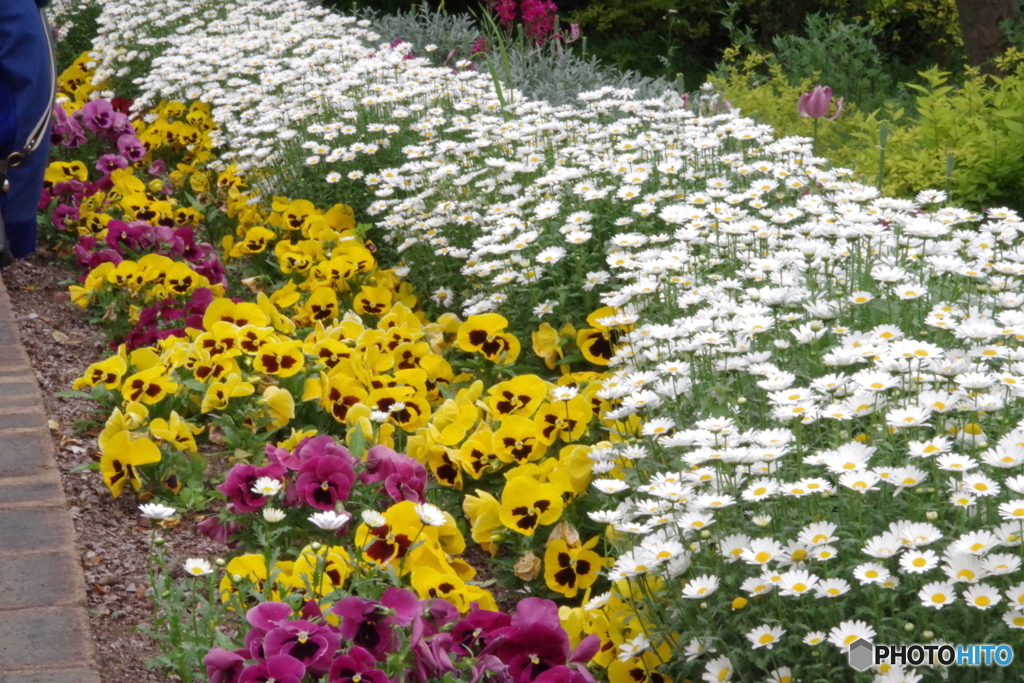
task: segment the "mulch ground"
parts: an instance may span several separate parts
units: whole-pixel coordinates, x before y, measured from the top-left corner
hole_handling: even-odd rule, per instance
[[[114,500],[96,471],[71,472],[72,468],[100,460],[94,429],[87,433],[76,432],[75,422],[102,417],[92,414],[96,405],[85,399],[56,397],[57,392],[68,390],[89,364],[105,359],[108,351],[86,313],[70,303],[67,286],[78,275],[49,252],[43,251],[6,269],[2,273],[18,322],[23,341],[41,387],[68,504],[77,531],[79,551],[87,586],[90,621],[96,647],[96,658],[104,683],[154,683],[177,678],[144,669],[145,661],[159,653],[151,640],[136,629],[139,624],[149,623],[152,607],[147,595],[146,569],[150,530],[138,513],[138,502],[130,493]],[[161,532],[173,557],[215,557],[219,549],[197,532],[187,517],[181,524]]]

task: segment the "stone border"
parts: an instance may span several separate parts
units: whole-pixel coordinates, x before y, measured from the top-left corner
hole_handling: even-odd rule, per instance
[[[4,683],[100,683],[88,617],[85,581],[74,526],[68,510],[38,382],[22,341],[8,294],[0,278],[0,680]]]

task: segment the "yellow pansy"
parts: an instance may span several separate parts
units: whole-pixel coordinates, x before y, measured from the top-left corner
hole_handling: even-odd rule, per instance
[[[156,365],[131,375],[125,381],[121,388],[122,395],[126,400],[139,402],[152,405],[159,402],[169,393],[177,392],[178,384],[172,381],[166,375],[166,368],[162,365]]]
[[[465,322],[460,325],[457,336],[457,341],[460,349],[469,352],[479,352],[488,360],[505,364],[513,363],[518,357],[520,350],[520,343],[514,335],[503,331],[508,324],[507,319],[497,314],[487,314],[470,316]]]
[[[243,397],[251,395],[255,392],[255,387],[250,383],[241,381],[240,376],[231,373],[223,382],[214,383],[207,389],[201,405],[201,412],[205,414],[217,410],[222,410],[226,408],[232,398]]]
[[[295,416],[295,405],[294,398],[289,391],[276,386],[270,385],[264,389],[261,402],[267,407],[267,411],[273,420],[265,427],[269,432],[285,427]]]
[[[157,438],[170,443],[179,451],[196,452],[197,446],[194,436],[202,432],[203,427],[193,425],[181,418],[177,411],[172,411],[169,420],[159,418],[153,419],[150,423],[149,428],[152,435]]]
[[[121,380],[127,369],[127,365],[124,359],[119,356],[114,356],[103,361],[90,365],[82,377],[75,380],[72,388],[79,390],[87,386],[95,386],[102,383],[107,389],[113,390],[119,388]]]
[[[510,479],[506,485],[501,497],[500,519],[506,528],[527,536],[532,536],[539,526],[553,524],[560,518],[563,508],[561,493],[557,487],[549,483],[540,483],[530,477],[523,476]]]
[[[110,437],[101,449],[100,471],[106,484],[114,497],[119,497],[126,483],[130,483],[136,491],[140,490],[142,483],[139,467],[161,461],[161,455],[157,446],[150,440],[146,438],[133,439],[129,431],[121,431]]]
[[[545,454],[547,447],[539,435],[537,427],[533,421],[524,417],[513,415],[504,419],[494,433],[492,441],[494,454],[503,462],[520,464],[540,459]]]

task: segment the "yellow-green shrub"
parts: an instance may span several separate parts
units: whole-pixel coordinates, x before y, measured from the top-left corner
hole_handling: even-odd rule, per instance
[[[1002,59],[1006,77],[989,80],[975,70],[968,70],[962,87],[948,85],[949,73],[935,68],[920,73],[926,84],[906,84],[917,93],[911,110],[890,106],[866,114],[849,105],[836,122],[823,122],[818,128],[816,154],[829,158],[835,165],[855,169],[861,181],[874,185],[878,180],[881,127],[887,127],[883,194],[908,197],[925,188],[948,189],[954,199],[971,209],[986,206],[1024,206],[1024,53],[1012,51]],[[809,78],[793,86],[777,65],[768,65],[768,77],[761,75],[769,55],[753,54],[740,61],[732,52],[726,79],[713,79],[727,100],[746,114],[773,126],[778,135],[812,135],[813,122],[798,115],[795,105],[800,94],[818,84]],[[953,172],[947,179],[950,158]]]
[[[960,202],[970,207],[1023,204],[1024,194],[1024,63],[1020,63],[1005,78],[989,81],[975,70],[970,70],[961,88],[947,85],[949,74],[934,68],[921,74],[927,85],[907,84],[918,93],[914,110],[910,115],[900,110],[891,113],[886,153],[884,193],[906,196],[926,187],[946,188],[948,161],[952,155],[952,174],[948,181],[951,194]],[[876,113],[865,117],[856,136],[862,142],[851,151],[856,152],[852,166],[859,171],[871,173],[877,166],[879,131],[884,117]]]

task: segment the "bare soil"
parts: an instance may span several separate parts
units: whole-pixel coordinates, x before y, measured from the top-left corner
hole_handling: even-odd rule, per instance
[[[146,567],[151,534],[148,521],[140,517],[135,497],[129,493],[113,499],[96,470],[70,472],[73,468],[100,460],[95,429],[76,433],[75,422],[104,418],[92,412],[96,405],[85,399],[56,397],[57,392],[68,390],[89,364],[106,359],[108,351],[96,327],[88,320],[86,312],[70,303],[67,286],[78,274],[60,262],[52,252],[42,249],[37,254],[4,270],[2,276],[10,295],[23,341],[41,388],[68,505],[76,527],[79,552],[86,580],[91,629],[95,643],[97,663],[104,683],[147,683],[177,679],[164,674],[145,670],[144,662],[159,653],[152,640],[137,630],[137,625],[149,622],[152,608],[147,593]],[[218,548],[195,530],[192,520],[184,519],[181,524],[160,531],[173,558],[214,557]]]

